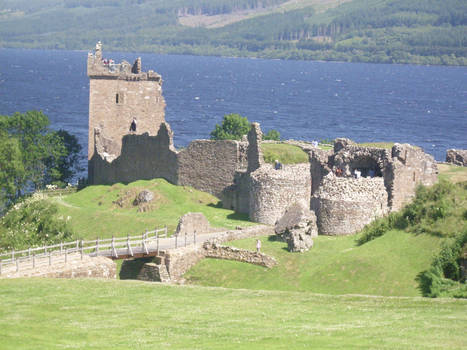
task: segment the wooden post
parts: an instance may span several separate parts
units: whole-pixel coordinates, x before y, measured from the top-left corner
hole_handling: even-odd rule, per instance
[[[81,255],[81,260],[83,260],[83,240],[81,240],[81,249],[80,247]]]
[[[76,240],[76,250],[78,250],[79,246],[79,240]]]
[[[159,235],[157,231],[156,232],[157,248],[156,247],[157,257],[159,254]]]
[[[29,246],[28,251],[28,259],[30,257],[31,253],[31,249]]]
[[[178,234],[176,234],[175,237],[175,248],[179,247],[178,246]]]
[[[132,256],[133,256],[132,247],[131,249],[129,234],[127,236],[127,247],[128,253]]]
[[[51,252],[49,252],[49,267],[52,263]]]
[[[96,241],[96,246],[95,250],[96,252],[96,256],[98,256],[99,248],[99,239],[97,236]]]
[[[2,261],[0,258],[0,276],[2,272]]]
[[[32,266],[34,270],[35,268],[35,255],[33,252],[32,261]]]
[[[60,254],[62,254],[63,250],[63,244],[64,243],[60,242]]]
[[[145,237],[145,233],[143,233],[142,236],[142,241],[141,246],[143,250],[144,248],[144,243]]]
[[[118,256],[117,252],[115,248],[115,238],[116,237],[112,236],[112,241],[111,245],[112,249],[112,255],[116,258],[118,258]]]
[[[20,271],[19,270],[19,259],[16,259],[16,272]]]
[[[12,260],[14,263],[15,259],[15,252],[13,249],[11,255],[12,253]]]
[[[67,262],[67,249],[65,249],[65,265]]]

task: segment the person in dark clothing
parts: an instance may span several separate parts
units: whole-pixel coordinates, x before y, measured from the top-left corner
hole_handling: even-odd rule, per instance
[[[136,123],[136,119],[133,119],[132,123],[131,123],[129,131],[132,132],[136,132],[136,128],[137,124]]]

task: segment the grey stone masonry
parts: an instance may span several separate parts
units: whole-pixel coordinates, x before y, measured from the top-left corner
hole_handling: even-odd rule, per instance
[[[258,265],[269,268],[271,268],[277,264],[276,259],[272,257],[265,254],[238,248],[227,246],[219,245],[215,243],[207,242],[203,245],[205,257],[212,258],[231,260],[253,264]]]
[[[467,150],[451,149],[447,150],[446,158],[446,162],[454,164],[459,166],[463,166],[466,167],[467,165]]]

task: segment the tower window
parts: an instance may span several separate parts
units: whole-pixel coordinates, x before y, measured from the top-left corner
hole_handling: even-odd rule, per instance
[[[122,92],[115,94],[115,100],[116,104],[123,104],[124,100],[124,96]]]

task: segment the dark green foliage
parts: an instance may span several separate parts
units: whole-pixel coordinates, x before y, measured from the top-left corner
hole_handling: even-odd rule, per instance
[[[76,138],[64,130],[54,131],[49,128],[49,118],[41,112],[35,111],[30,111],[23,114],[17,113],[11,116],[0,116],[0,149],[3,153],[0,157],[0,183],[2,190],[2,200],[7,203],[11,203],[27,192],[42,188],[47,184],[54,183],[64,183],[70,180],[78,168],[78,155],[81,148]]]
[[[32,200],[30,199],[19,203],[12,207],[0,221],[0,250],[18,250],[25,249],[29,247],[48,245],[71,240],[73,238],[73,234],[65,219],[57,217],[58,209],[56,205],[44,200]]]
[[[267,133],[263,135],[263,140],[267,140],[280,141],[280,134],[277,130],[273,129],[272,129],[267,132]]]
[[[467,229],[453,238],[449,238],[443,241],[440,251],[433,261],[430,268],[426,271],[420,273],[417,279],[421,290],[424,296],[430,297],[449,296],[454,297],[467,298],[467,288],[465,281],[461,281],[461,273],[459,263],[463,250],[464,245],[467,243]]]
[[[421,186],[417,188],[416,196],[411,203],[398,212],[392,213],[386,217],[377,220],[366,226],[362,231],[362,235],[358,238],[357,243],[360,245],[382,235],[387,231],[394,229],[399,229],[418,234],[422,233],[445,237],[453,235],[457,229],[458,230],[467,225],[465,222],[464,213],[465,209],[461,206],[465,201],[467,197],[467,192],[463,184],[453,184],[446,181],[442,181],[431,187],[425,187]]]
[[[250,124],[247,118],[242,116],[238,114],[229,114],[224,116],[223,120],[222,125],[216,124],[215,128],[210,134],[212,140],[241,140],[241,138],[249,132],[250,128]]]
[[[313,6],[283,8],[284,12],[272,11],[273,7],[285,3],[286,0],[106,0],[99,1],[85,0],[3,0],[0,7],[0,36],[3,40],[1,46],[59,49],[89,49],[99,40],[103,41],[106,49],[208,55],[247,56],[271,58],[355,61],[366,62],[467,65],[467,2],[463,0],[380,0],[353,0],[319,14]],[[233,13],[244,10],[261,9],[269,6],[270,12],[221,27],[209,29],[201,27],[190,28],[180,24],[179,16],[194,15],[208,16]]]

